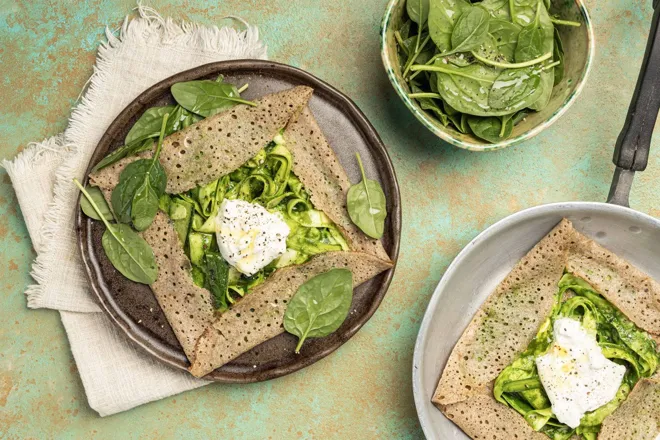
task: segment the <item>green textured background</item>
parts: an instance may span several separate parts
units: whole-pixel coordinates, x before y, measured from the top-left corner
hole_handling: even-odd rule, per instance
[[[54,310],[27,310],[23,291],[32,281],[28,272],[35,256],[7,174],[0,169],[0,438],[366,438],[421,438],[411,391],[411,362],[416,332],[433,289],[453,257],[481,230],[517,210],[543,203],[572,200],[604,201],[613,169],[611,158],[613,145],[625,115],[641,61],[652,13],[650,0],[587,0],[596,30],[597,57],[585,91],[567,114],[549,130],[523,145],[492,153],[472,153],[452,148],[432,137],[407,111],[392,90],[380,62],[378,33],[386,0],[333,1],[297,0],[258,1],[254,0],[198,1],[169,0],[151,3],[161,14],[216,25],[225,14],[235,14],[259,26],[271,59],[304,68],[350,95],[378,129],[390,152],[401,184],[404,224],[401,255],[394,281],[379,311],[357,335],[333,355],[298,373],[266,383],[247,385],[212,385],[101,420],[87,405],[63,329]],[[91,0],[84,2],[57,0],[0,0],[0,158],[11,158],[31,142],[63,131],[72,105],[92,71],[96,48],[106,24],[115,29],[134,5],[133,0]],[[660,217],[660,147],[651,152],[649,169],[637,177],[631,200],[632,207]]]

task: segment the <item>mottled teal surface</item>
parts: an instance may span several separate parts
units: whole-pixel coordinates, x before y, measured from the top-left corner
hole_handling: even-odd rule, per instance
[[[612,148],[623,121],[640,65],[651,16],[651,0],[587,1],[596,29],[597,56],[590,80],[580,99],[558,123],[531,141],[506,150],[482,154],[460,150],[441,143],[413,118],[395,95],[382,68],[379,55],[379,26],[386,0],[334,1],[297,0],[255,1],[200,1],[166,0],[155,4],[162,14],[218,25],[225,14],[236,14],[259,26],[272,59],[307,69],[351,96],[376,126],[392,155],[402,189],[404,226],[400,261],[390,292],[373,318],[356,336],[333,355],[299,373],[266,383],[247,385],[213,385],[103,419],[89,409],[56,311],[28,310],[22,293],[31,280],[28,272],[34,254],[7,175],[0,169],[0,438],[290,438],[421,438],[422,434],[416,418],[411,389],[411,359],[417,330],[431,292],[454,255],[482,229],[517,210],[542,203],[571,200],[605,200],[612,172]],[[78,3],[62,0],[0,0],[0,95],[4,106],[0,113],[0,158],[11,158],[29,143],[62,131],[77,95],[92,71],[95,51],[106,24],[115,29],[134,4],[128,0],[92,0]],[[630,201],[636,209],[660,217],[660,147],[652,151],[648,170],[637,178]]]

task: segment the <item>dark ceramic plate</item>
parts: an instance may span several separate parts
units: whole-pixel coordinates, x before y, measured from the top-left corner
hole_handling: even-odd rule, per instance
[[[252,60],[240,60],[208,64],[173,76],[149,88],[123,110],[104,134],[90,162],[87,172],[107,154],[121,145],[129,129],[147,108],[175,103],[169,88],[174,83],[199,79],[214,79],[221,73],[227,81],[240,86],[248,82],[249,88],[242,96],[252,99],[298,85],[306,85],[316,89],[309,105],[352,182],[359,182],[360,176],[356,165],[355,152],[360,153],[369,177],[381,183],[388,201],[388,213],[383,240],[384,247],[394,262],[398,257],[401,223],[400,194],[392,164],[384,146],[374,128],[353,102],[337,90],[310,74],[293,67],[271,62]],[[104,310],[127,336],[162,361],[185,370],[189,363],[150,288],[126,279],[111,265],[101,246],[101,238],[104,228],[101,222],[90,220],[79,211],[76,220],[79,244],[90,283]],[[206,376],[214,381],[242,383],[262,381],[285,375],[305,367],[328,355],[352,337],[377,309],[389,286],[394,268],[365,283],[355,290],[351,312],[341,327],[329,337],[307,340],[301,354],[295,355],[296,336],[282,334],[262,344]]]

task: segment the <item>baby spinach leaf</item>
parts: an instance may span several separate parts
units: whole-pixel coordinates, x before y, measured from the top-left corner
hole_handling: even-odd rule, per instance
[[[513,22],[523,26],[530,24],[534,19],[537,12],[538,4],[543,2],[543,0],[509,0],[509,9],[511,19]]]
[[[451,42],[452,32],[455,23],[463,11],[471,6],[464,0],[429,0],[429,10],[428,25],[431,38],[438,48],[441,53],[451,50],[452,46]]]
[[[152,159],[141,159],[127,165],[120,175],[119,182],[113,191],[111,197],[111,204],[118,221],[124,223],[130,223],[132,218],[131,211],[134,198],[138,190],[144,183],[146,179],[149,179],[149,185],[156,190],[157,195],[164,193],[167,181],[166,174],[158,162],[157,166]]]
[[[204,117],[208,117],[239,104],[243,104],[256,106],[256,103],[242,99],[237,89],[234,85],[223,82],[220,77],[218,81],[206,80],[201,80],[177,83],[171,86],[171,91],[175,99],[180,106],[189,111]]]
[[[216,310],[223,311],[228,310],[227,297],[227,292],[229,276],[229,265],[220,254],[213,252],[207,252],[204,256],[205,268],[204,268],[206,288],[211,292],[214,306]]]
[[[157,137],[159,135],[162,124],[162,119],[165,114],[173,115],[176,106],[170,105],[171,106],[153,107],[145,111],[139,119],[135,123],[130,130],[125,139],[125,144],[129,144],[136,139],[141,138]]]
[[[352,288],[353,280],[352,273],[346,269],[333,269],[310,279],[300,286],[288,305],[284,317],[284,329],[300,339],[294,352],[299,353],[302,345],[307,338],[314,338],[327,336],[337,330],[346,319],[352,302]]]
[[[554,68],[545,68],[540,74],[541,81],[539,86],[542,88],[542,92],[537,100],[530,104],[529,108],[536,111],[540,111],[544,109],[549,103],[551,98],[554,85],[555,74],[554,73]]]
[[[492,116],[509,113],[492,109],[489,103],[489,91],[501,70],[480,64],[473,64],[463,67],[458,67],[440,62],[436,62],[433,67],[437,68],[436,74],[438,83],[438,92],[446,103],[458,112],[481,116]]]
[[[93,169],[93,171],[98,171],[106,167],[114,164],[125,157],[130,157],[144,151],[150,150],[153,145],[153,140],[149,137],[143,137],[134,140],[130,143],[120,147],[109,154],[100,161]]]
[[[408,19],[401,26],[398,30],[400,37],[404,40],[409,38],[412,24],[412,21]]]
[[[449,121],[445,113],[435,101],[431,98],[415,98],[419,104],[422,109],[434,113],[437,118],[441,121],[444,126],[448,125]],[[414,93],[419,93],[424,92],[416,85],[411,83],[411,91]]]
[[[529,106],[537,100],[543,92],[541,85],[540,69],[536,65],[531,67],[519,69],[508,69],[503,71],[492,85],[489,95],[488,104],[494,109],[499,109],[504,110],[508,113],[513,113]]]
[[[102,237],[102,245],[107,256],[115,268],[130,280],[140,283],[147,284],[151,284],[155,282],[158,276],[158,270],[153,251],[144,239],[135,232],[127,224],[107,224],[107,228]]]
[[[479,4],[483,7],[488,11],[493,18],[503,20],[510,22],[511,18],[509,0],[484,0]]]
[[[522,28],[518,25],[509,21],[497,19],[491,19],[489,23],[489,33],[494,37],[498,50],[508,62],[513,62],[515,59],[515,52],[518,41],[518,36]]]
[[[347,196],[347,208],[352,222],[356,225],[368,236],[377,239],[382,237],[384,230],[384,224],[387,213],[386,208],[386,200],[385,195],[379,183],[373,180],[367,180],[360,155],[356,153],[358,164],[361,172],[362,178],[361,182],[352,186],[349,190]]]
[[[490,15],[485,9],[478,6],[471,6],[463,10],[458,18],[452,31],[451,38],[452,50],[446,54],[464,52],[468,52],[479,47],[486,40],[488,34]]]
[[[513,124],[510,117],[489,117],[485,118],[481,117],[469,116],[468,121],[469,125],[474,135],[489,142],[496,143],[506,139],[511,135],[513,128]],[[504,121],[504,128],[503,125],[503,119]]]
[[[158,160],[162,146],[164,134],[169,114],[165,114],[161,124],[161,130],[156,151],[152,159],[142,159],[128,164],[120,174],[119,182],[112,192],[111,199],[113,209],[118,220],[123,223],[128,223],[132,221],[135,228],[139,231],[145,230],[151,223],[158,210],[158,203],[160,196],[164,194],[167,182],[167,177],[164,170]]]
[[[98,187],[92,186],[86,186],[86,190],[91,200],[94,201],[100,214],[98,214],[87,197],[82,197],[80,201],[80,206],[83,212],[89,217],[96,220],[101,220],[100,215],[107,220],[110,221],[114,220],[113,215],[104,197],[102,192]]]
[[[158,269],[153,252],[148,243],[127,225],[123,224],[111,224],[105,218],[93,198],[77,179],[73,179],[74,184],[79,188],[93,209],[106,226],[106,230],[102,237],[102,245],[107,256],[115,268],[127,278],[138,283],[151,284],[157,279]]]
[[[133,224],[136,230],[143,231],[147,229],[151,224],[159,209],[159,204],[160,196],[153,187],[149,178],[146,176],[141,185],[139,186],[134,195],[131,207],[131,216]]]
[[[553,57],[554,61],[559,61],[559,63],[554,69],[554,86],[560,83],[564,77],[565,71],[564,57],[564,53],[563,44],[559,32],[555,27],[554,32],[554,44]]]
[[[468,54],[460,54],[471,60],[470,63],[474,63],[475,59],[479,61],[479,58],[490,60],[496,63],[503,61],[505,57],[503,56],[498,47],[494,36],[488,33],[487,37],[482,44]]]
[[[427,21],[429,12],[429,0],[406,0],[406,10],[409,17],[413,21],[419,25],[423,25]]]
[[[537,1],[536,15],[532,23],[522,29],[519,34],[514,57],[516,62],[523,62],[535,59],[540,57],[547,53],[552,53],[554,44],[554,27],[547,12],[541,0]]]
[[[194,117],[195,115],[178,105],[172,106],[154,107],[147,110],[136,122],[127,135],[124,143],[128,144],[139,138],[155,138],[159,136],[163,118],[165,114],[169,115],[165,130],[165,137],[188,126],[197,121]]]

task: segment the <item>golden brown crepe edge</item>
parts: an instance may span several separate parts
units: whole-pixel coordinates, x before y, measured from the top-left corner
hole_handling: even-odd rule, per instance
[[[270,276],[266,282],[258,287],[229,310],[223,313],[204,333],[198,342],[190,370],[191,374],[200,377],[229,362],[260,344],[284,332],[283,319],[287,303],[302,284],[311,278],[334,268],[346,268],[352,271],[354,288],[392,267],[392,263],[366,253],[345,251],[320,253],[302,265],[290,266],[278,270]]]

